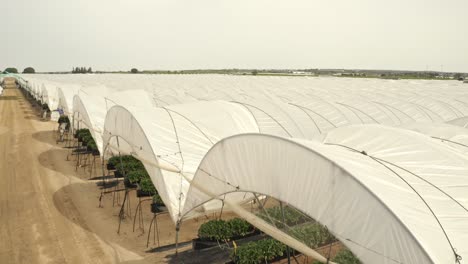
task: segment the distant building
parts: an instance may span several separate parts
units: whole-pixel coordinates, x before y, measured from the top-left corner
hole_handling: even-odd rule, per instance
[[[293,71],[292,74],[297,75],[308,75],[309,73],[301,71]]]

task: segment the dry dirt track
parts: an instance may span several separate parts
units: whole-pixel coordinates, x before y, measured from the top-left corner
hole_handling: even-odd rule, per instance
[[[146,239],[149,223],[152,217],[148,203],[142,207],[145,229],[132,230],[132,218],[128,217],[123,221],[120,234],[117,233],[119,206],[112,206],[112,195],[108,194],[103,199],[103,209],[98,206],[98,200],[101,192],[96,181],[90,181],[86,168],[75,171],[74,161],[65,161],[68,151],[63,145],[56,144],[53,130],[57,125],[53,122],[40,120],[38,109],[34,109],[20,91],[11,84],[0,97],[0,264],[19,263],[124,263],[130,264],[157,263],[202,263],[190,256],[185,260],[181,257],[174,257],[174,248],[170,246],[161,248],[152,253],[147,250],[158,246],[150,241],[150,248],[146,248]],[[173,244],[175,235],[174,225],[167,214],[158,217],[160,241],[161,246]],[[204,217],[184,222],[179,238],[180,242],[189,241],[196,236],[199,225],[208,219]],[[130,199],[133,212],[136,207],[137,201],[133,192]],[[179,251],[189,250],[190,244],[184,243]],[[226,212],[225,217],[233,217]]]
[[[53,123],[40,121],[36,114],[18,89],[4,89],[4,94],[0,98],[0,263],[114,263],[115,259],[113,252],[95,235],[70,221],[59,212],[54,205],[53,197],[55,192],[63,186],[77,180],[44,167],[38,158],[44,151],[54,147],[37,139],[41,136],[41,131],[52,131]]]

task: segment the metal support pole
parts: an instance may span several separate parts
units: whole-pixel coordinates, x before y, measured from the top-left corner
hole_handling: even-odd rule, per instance
[[[175,251],[175,255],[178,256],[178,249],[179,239],[180,223],[181,223],[180,220],[179,220],[176,225],[176,231],[175,244],[176,246]]]
[[[279,201],[282,217],[282,221],[283,227],[286,227],[285,218],[284,210],[283,209],[283,205],[282,201]],[[287,246],[287,254],[288,264],[292,263],[291,262],[290,253],[290,248],[291,247]]]

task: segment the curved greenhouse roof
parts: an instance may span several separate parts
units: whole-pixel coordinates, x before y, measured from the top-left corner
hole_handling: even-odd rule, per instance
[[[185,105],[176,105],[163,108],[156,108],[150,109],[115,106],[108,111],[104,128],[104,146],[110,150],[118,150],[125,153],[130,153],[143,161],[147,170],[166,205],[173,219],[177,221],[184,204],[185,196],[190,185],[190,181],[196,171],[200,161],[211,147],[222,138],[237,134],[258,132],[258,128],[253,118],[247,110],[236,104],[219,101],[201,102]],[[184,176],[180,175],[180,171],[184,172]]]
[[[259,195],[268,195],[295,207],[324,225],[365,263],[464,263],[459,257],[468,257],[468,194],[468,97],[465,87],[457,82],[438,81],[289,77],[261,77],[217,75],[104,75],[36,75],[23,85],[37,97],[48,98],[74,115],[76,121],[90,129],[102,155],[119,152],[133,155],[142,161],[175,223],[218,209],[226,203],[235,208]],[[283,242],[299,250],[307,248],[301,241],[284,238]],[[56,95],[37,88],[52,83],[58,87]],[[288,236],[275,236],[285,230],[267,231],[277,239]],[[260,220],[249,216],[249,221],[264,228]],[[238,208],[237,213],[249,215]]]
[[[466,184],[468,175],[468,164],[465,157],[449,149],[444,145],[419,134],[410,131],[372,125],[374,126],[352,126],[339,128],[329,133],[322,142],[287,139],[258,134],[240,135],[223,140],[213,147],[200,164],[187,197],[184,213],[188,213],[199,205],[214,199],[230,199],[225,194],[233,192],[253,192],[268,195],[290,204],[327,226],[332,233],[366,263],[455,263],[456,254],[463,256],[468,254],[465,242],[468,238],[468,188]]]

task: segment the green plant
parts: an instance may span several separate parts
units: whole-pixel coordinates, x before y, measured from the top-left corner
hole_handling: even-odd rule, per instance
[[[152,198],[152,203],[155,204],[160,205],[164,205],[164,203],[158,193],[155,193]]]
[[[108,164],[114,167],[115,169],[118,163],[119,165],[119,156],[112,156],[112,157],[108,159],[107,164]]]
[[[315,248],[332,242],[336,240],[333,236],[328,230],[327,228],[316,222],[312,222],[291,228],[289,232],[290,235],[295,238],[312,248]]]
[[[86,147],[87,145],[88,150],[93,151],[97,151],[98,149],[96,144],[94,140],[90,140],[89,142],[88,140]]]
[[[235,263],[244,264],[249,264],[266,263],[284,255],[287,248],[286,246],[280,242],[270,238],[265,239],[245,244],[237,248],[237,250],[232,253],[231,257]]]
[[[82,129],[78,129],[76,132],[77,137],[79,138],[88,137],[86,136],[91,136],[91,134],[89,130],[89,129],[84,128]]]
[[[228,241],[235,237],[244,236],[252,232],[255,229],[249,223],[242,219],[239,218],[235,218],[227,221],[223,220],[211,220],[201,225],[198,231],[198,235],[201,239],[212,240],[224,241]]]
[[[63,115],[59,117],[58,122],[60,124],[66,124],[65,129],[67,129],[68,130],[70,126],[70,121],[68,117],[69,116],[65,116]]]
[[[85,134],[81,136],[82,141],[83,145],[87,145],[88,143],[92,141],[93,143],[94,141],[94,140],[92,136],[90,135],[92,134]]]
[[[245,236],[253,231],[254,229],[252,225],[246,221],[242,219],[238,218],[234,218],[230,220],[229,219],[228,224],[232,233],[232,237],[243,236]]]
[[[198,236],[203,239],[215,240],[220,241],[227,241],[231,236],[232,238],[232,234],[231,230],[227,224],[226,221],[222,220],[211,220],[201,225],[198,231]]]
[[[149,176],[145,177],[144,177],[141,179],[139,184],[142,191],[146,193],[149,193],[154,194],[157,192],[156,189]]]
[[[63,115],[59,117],[58,122],[60,124],[65,123],[70,124],[70,120],[69,120],[68,116]]]
[[[333,258],[333,262],[339,263],[342,264],[359,264],[361,263],[357,257],[349,250],[348,249],[344,249],[337,253],[337,255]]]
[[[45,111],[50,112],[50,109],[47,103],[43,103],[45,104],[42,104],[42,109]]]
[[[114,164],[116,169],[121,171],[122,172],[128,172],[136,170],[145,170],[145,168],[141,161],[130,155],[124,155],[122,156],[115,156],[111,158],[110,158],[108,163]]]
[[[126,176],[130,182],[130,183],[135,184],[135,183],[139,183],[142,177],[143,173],[141,170],[136,170],[132,171],[129,171],[126,175]]]
[[[275,225],[279,228],[284,228],[283,221],[283,213],[284,215],[284,223],[288,226],[292,226],[306,222],[311,220],[310,218],[299,211],[289,206],[283,206],[283,208],[281,211],[281,207],[277,206],[275,207],[267,208],[259,212],[258,215],[259,217],[268,222],[273,221]]]

